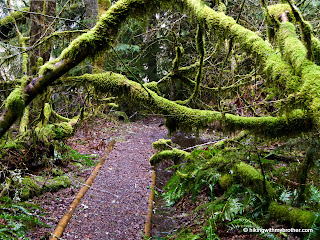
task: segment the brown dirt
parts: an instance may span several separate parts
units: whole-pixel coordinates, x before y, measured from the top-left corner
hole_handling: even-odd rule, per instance
[[[105,122],[99,119],[92,124],[87,124],[91,129],[82,128],[73,138],[68,140],[68,144],[82,153],[89,154],[96,154],[102,157],[107,145],[112,139],[116,139],[116,143],[91,187],[83,198],[78,206],[63,235],[63,239],[92,239],[96,240],[101,239],[105,240],[120,239],[130,240],[131,239],[142,239],[147,209],[147,204],[150,191],[149,187],[151,180],[151,167],[149,163],[149,159],[154,152],[151,143],[161,138],[166,138],[167,130],[163,127],[157,127],[161,121],[159,118],[151,118],[132,123]],[[67,210],[74,197],[80,188],[80,184],[74,179],[73,181],[75,185],[67,189],[62,190],[57,193],[48,193],[38,198],[32,200],[36,202],[49,213],[44,220],[48,224],[55,227],[59,220]],[[39,239],[44,236],[44,232],[53,232],[53,228],[49,229],[45,229],[41,228],[34,231],[30,237],[33,239]],[[92,167],[78,174],[85,180],[94,168]],[[70,178],[74,176],[74,173],[69,173]]]

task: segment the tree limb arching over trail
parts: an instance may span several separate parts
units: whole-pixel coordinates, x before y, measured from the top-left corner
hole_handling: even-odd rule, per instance
[[[104,93],[108,93],[125,101],[133,106],[139,106],[166,117],[166,127],[172,132],[179,130],[190,132],[201,129],[214,128],[220,131],[229,132],[234,132],[238,130],[246,130],[255,136],[274,137],[288,136],[310,131],[319,132],[320,116],[320,42],[312,32],[311,26],[289,0],[287,4],[278,4],[268,7],[263,4],[269,39],[265,40],[256,33],[238,24],[236,20],[221,11],[215,11],[200,0],[120,0],[110,7],[100,18],[96,26],[76,39],[55,59],[48,62],[42,66],[37,77],[31,79],[23,78],[21,86],[12,91],[5,103],[5,110],[0,118],[0,139],[16,121],[21,118],[25,109],[33,100],[50,86],[57,84],[63,85],[71,81],[79,83],[85,86],[92,85],[97,90]],[[86,74],[81,76],[64,78],[63,75],[88,58],[100,57],[105,51],[113,50],[120,30],[129,19],[147,19],[151,14],[160,9],[172,9],[172,5],[183,13],[191,15],[197,24],[196,49],[200,56],[199,61],[186,67],[179,67],[184,49],[179,44],[175,44],[175,50],[176,56],[172,64],[172,70],[157,82],[153,81],[143,84],[141,80],[134,76],[134,81],[123,75],[109,71],[98,74]],[[220,98],[217,109],[208,110],[192,108],[189,101],[197,97],[202,89],[218,95],[223,91],[226,92],[239,86],[221,86],[213,88],[201,84],[203,69],[206,63],[204,37],[206,31],[212,32],[220,41],[229,40],[229,48],[236,44],[246,53],[255,57],[261,72],[268,78],[264,83],[270,87],[280,88],[284,93],[284,97],[276,101],[276,107],[282,110],[271,115],[255,116],[240,116],[224,110],[220,105]],[[315,213],[298,209],[303,199],[308,172],[314,164],[316,157],[312,144],[307,152],[306,157],[301,164],[298,180],[300,194],[294,209],[288,206],[278,206],[273,194],[268,195],[268,208],[271,216],[288,221],[293,225],[308,228],[316,219]],[[268,185],[268,193],[275,192],[263,173],[241,160],[240,163],[235,163],[230,170],[237,172],[236,177],[241,178],[244,184],[256,185],[256,191],[261,195]],[[176,79],[184,82],[193,89],[192,94],[183,101],[171,99],[161,96],[160,85]],[[56,114],[67,132],[72,132],[72,128],[66,124],[75,124],[76,120],[67,119]],[[157,161],[177,154],[176,150],[169,150],[160,154],[154,155]],[[44,127],[53,111],[49,103],[44,106],[50,113],[44,112],[45,120],[39,128]],[[214,162],[205,163],[204,169],[216,167]],[[232,182],[232,177],[224,175],[220,178]],[[188,75],[192,69],[196,76],[193,80]],[[217,164],[229,164],[230,160],[217,162]],[[181,179],[191,177],[186,174],[181,174]],[[190,155],[178,152],[179,157]],[[0,27],[7,28],[6,22]],[[268,103],[260,102],[261,106]]]
[[[221,12],[217,12],[208,7],[198,0],[172,1],[142,1],[124,0],[116,2],[108,11],[106,11],[95,27],[72,42],[68,48],[66,48],[58,58],[45,64],[40,72],[39,77],[33,79],[22,91],[23,97],[18,99],[9,97],[8,101],[17,101],[14,103],[7,103],[8,108],[0,118],[0,135],[1,137],[22,113],[23,105],[26,106],[40,93],[53,82],[89,56],[93,57],[105,50],[109,49],[116,37],[119,29],[126,20],[130,18],[140,18],[148,15],[152,9],[158,9],[160,2],[162,8],[166,8],[171,4],[177,6],[193,15],[200,21],[204,21],[209,29],[222,38],[233,38],[245,50],[249,53],[256,54],[261,65],[264,65],[264,71],[269,74],[272,81],[277,84],[284,86],[290,94],[287,99],[283,99],[284,104],[290,103],[294,107],[304,102],[306,106],[299,107],[296,111],[291,111],[291,116],[297,124],[299,130],[304,130],[303,125],[310,129],[311,122],[318,124],[319,120],[319,103],[320,91],[318,79],[320,75],[320,67],[306,59],[303,52],[305,48],[303,45],[298,48],[303,50],[298,61],[291,60],[299,64],[301,69],[297,69],[286,61],[282,60],[281,55],[277,52],[265,41],[255,33],[243,27],[235,22],[235,20]],[[272,122],[283,122],[283,116],[276,117],[272,117],[257,119],[245,118],[227,115],[237,120],[241,128],[252,128],[253,121],[259,126],[265,126],[269,120]],[[287,58],[296,58],[295,52],[290,51],[289,47],[294,47],[296,51],[296,45],[290,44],[286,44],[284,39],[282,46],[282,50]],[[15,108],[9,108],[16,105],[21,107]],[[280,135],[283,128],[279,128]],[[282,25],[286,24],[281,22],[280,31]],[[217,116],[225,116],[220,113]],[[222,120],[218,118],[212,121]],[[289,124],[289,120],[287,129],[290,129]]]

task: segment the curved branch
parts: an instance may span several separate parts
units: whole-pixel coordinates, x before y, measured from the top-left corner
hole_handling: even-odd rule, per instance
[[[286,135],[309,130],[312,126],[312,121],[306,114],[298,110],[293,114],[289,116],[271,117],[244,117],[226,113],[226,114],[216,111],[194,109],[183,106],[158,95],[154,92],[150,90],[151,99],[148,94],[138,83],[131,81],[121,74],[109,72],[100,74],[86,74],[76,78],[84,84],[92,83],[98,91],[112,94],[116,96],[120,96],[135,105],[145,105],[155,112],[166,116],[166,126],[172,131],[179,129],[190,131],[197,129],[203,129],[211,127],[218,129],[222,129],[230,131],[245,129],[257,134],[276,136]]]

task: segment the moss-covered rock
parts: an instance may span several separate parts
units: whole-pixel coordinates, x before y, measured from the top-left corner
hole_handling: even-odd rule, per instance
[[[66,175],[62,176],[59,176],[49,180],[45,182],[44,190],[45,192],[50,191],[54,192],[60,190],[58,189],[69,187],[71,183],[71,182],[70,178]]]
[[[19,194],[22,200],[26,200],[33,197],[33,196],[38,195],[41,193],[41,186],[39,185],[39,181],[35,181],[33,178],[29,177],[25,177],[21,179],[21,183],[19,184],[20,188],[20,190]]]

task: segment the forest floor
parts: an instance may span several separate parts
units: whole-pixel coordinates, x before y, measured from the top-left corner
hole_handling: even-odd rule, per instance
[[[148,198],[150,193],[151,173],[151,167],[148,160],[154,152],[151,144],[156,140],[167,137],[167,131],[164,126],[158,127],[162,119],[153,117],[132,123],[106,122],[102,120],[95,121],[79,129],[75,136],[68,140],[67,144],[82,154],[91,154],[98,155],[100,159],[104,154],[109,142],[114,139],[116,143],[92,185],[78,206],[63,235],[63,239],[111,239],[142,239],[147,211]],[[79,181],[84,182],[93,170],[94,166],[76,172],[73,165],[67,167],[68,174],[73,183],[71,187],[55,193],[47,193],[41,196],[33,198],[32,201],[36,203],[47,212],[43,221],[54,228],[36,228],[29,237],[33,239],[43,239],[49,236],[61,218],[65,213],[82,185]]]

